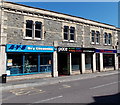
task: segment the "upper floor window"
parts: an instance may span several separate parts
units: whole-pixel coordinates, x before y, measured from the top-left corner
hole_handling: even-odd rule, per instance
[[[109,34],[105,32],[104,35],[104,44],[107,45],[111,45],[112,43],[112,36],[110,32]]]
[[[106,32],[104,35],[104,43],[107,44],[107,36],[108,36]]]
[[[74,27],[70,27],[70,40],[74,40],[75,32],[75,28]]]
[[[35,37],[37,38],[41,38],[42,30],[42,23],[37,21],[35,23]]]
[[[31,20],[27,20],[26,23],[26,37],[32,37],[33,31],[33,21]]]
[[[95,32],[96,31],[92,30],[91,41],[92,42],[94,43],[95,41]]]
[[[99,44],[100,42],[100,33],[101,32],[97,31],[92,30],[91,35],[91,40],[92,44]]]
[[[69,31],[69,27],[68,26],[64,26],[64,40],[68,40]]]
[[[99,44],[100,42],[100,32],[98,31],[96,31],[96,44]]]
[[[72,27],[67,26],[64,26],[64,40],[68,40],[73,41],[75,40],[75,27],[70,26]]]
[[[42,32],[42,22],[30,20],[26,20],[26,30],[25,37],[28,38],[32,39],[33,38],[38,39],[42,39],[42,35],[43,37]]]
[[[112,43],[112,36],[109,32],[108,37],[108,44],[111,45]]]

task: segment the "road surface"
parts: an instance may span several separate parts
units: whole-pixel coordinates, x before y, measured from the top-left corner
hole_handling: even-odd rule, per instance
[[[120,74],[113,74],[115,75],[103,76],[97,77],[89,79],[79,80],[69,82],[59,83],[48,85],[33,87],[16,89],[6,90],[8,91],[3,91],[2,96],[2,103],[25,103],[25,105],[33,105],[36,103],[85,103],[88,105],[92,103],[120,103],[119,98],[120,100],[120,90],[118,85],[120,85],[120,79],[117,78],[120,77]]]

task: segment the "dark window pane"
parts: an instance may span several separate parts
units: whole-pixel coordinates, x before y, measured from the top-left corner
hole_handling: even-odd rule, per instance
[[[26,28],[28,28],[32,29],[33,21],[31,20],[27,20],[26,23]]]
[[[35,22],[35,29],[40,29],[40,31],[42,27],[42,23],[40,22]]]
[[[100,35],[99,31],[96,31],[96,43],[99,43],[100,39]]]
[[[92,42],[94,42],[94,37],[92,37]]]
[[[112,39],[111,38],[111,34],[109,34],[108,37],[108,44],[111,44]]]
[[[74,33],[75,32],[75,28],[74,27],[70,27],[70,33]]]
[[[68,40],[68,34],[64,33],[64,39],[67,40]]]
[[[35,24],[35,37],[37,38],[41,38],[41,36],[42,24],[41,22],[36,21]]]
[[[107,44],[107,32],[106,34],[105,32],[104,37],[105,44]]]
[[[74,34],[70,34],[70,40],[74,40]]]
[[[95,42],[95,31],[92,30],[92,34],[91,39],[92,42]]]
[[[67,32],[68,34],[69,28],[68,26],[64,26],[64,32]]]
[[[32,34],[33,22],[32,20],[26,20],[26,36],[28,37],[32,37]]]
[[[75,32],[75,28],[74,27],[70,27],[70,40],[74,40]]]
[[[32,37],[32,30],[30,30],[26,29],[26,36],[28,37]]]
[[[35,37],[37,38],[41,38],[41,31],[36,30],[35,33]]]
[[[67,40],[68,40],[69,28],[68,26],[64,26],[64,39]]]

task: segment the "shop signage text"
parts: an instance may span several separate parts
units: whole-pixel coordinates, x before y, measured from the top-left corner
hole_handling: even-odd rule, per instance
[[[81,48],[73,47],[59,47],[58,50],[58,52],[82,52]]]
[[[95,52],[95,48],[82,48],[82,52],[85,53],[94,53]]]
[[[21,45],[11,44],[7,44],[6,48],[6,52],[54,52],[54,47],[52,46],[44,46],[30,45]]]
[[[106,50],[96,49],[96,52],[99,53],[117,53],[117,50]]]

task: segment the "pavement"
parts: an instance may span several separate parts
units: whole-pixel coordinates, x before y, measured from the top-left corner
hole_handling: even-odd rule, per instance
[[[74,75],[68,76],[64,76],[51,78],[51,77],[46,78],[34,79],[22,80],[10,81],[6,83],[1,84],[0,86],[2,89],[2,91],[13,89],[21,88],[25,88],[35,86],[33,87],[37,86],[48,85],[53,84],[66,82],[79,80],[91,78],[95,78],[101,76],[106,76],[120,73],[120,70],[115,70],[113,71],[99,72],[87,74]]]

